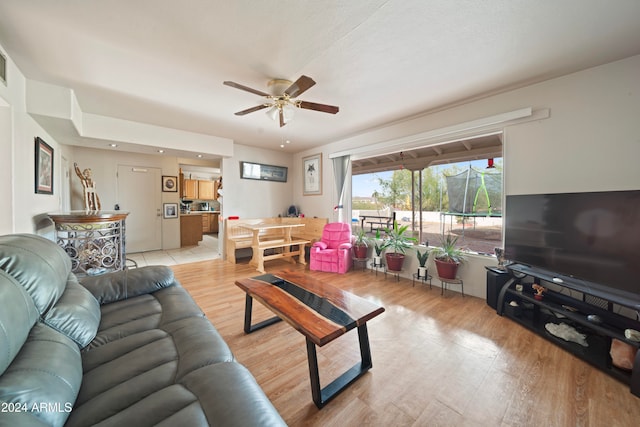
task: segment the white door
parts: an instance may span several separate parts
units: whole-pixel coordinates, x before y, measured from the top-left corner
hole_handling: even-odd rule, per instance
[[[128,253],[158,250],[162,248],[161,228],[162,213],[161,204],[161,170],[157,168],[119,165],[117,175],[118,189],[117,202],[121,211],[130,212],[126,219],[126,252]]]

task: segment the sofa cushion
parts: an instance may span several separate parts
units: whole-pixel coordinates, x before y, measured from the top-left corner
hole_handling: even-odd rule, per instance
[[[101,305],[134,297],[140,295],[152,293],[163,288],[173,286],[177,284],[174,277],[173,272],[169,267],[163,266],[146,266],[139,268],[115,272],[108,274],[83,278],[81,282],[83,286],[89,290],[97,299]]]
[[[82,371],[80,353],[77,345],[66,336],[41,323],[35,323],[26,341],[12,362],[0,378],[0,401],[15,404],[28,411],[19,414],[12,425],[41,425],[60,426],[65,423],[76,399],[82,379]]]
[[[0,269],[0,302],[2,302],[0,309],[0,374],[2,374],[12,361],[26,340],[32,327],[35,323],[38,317],[38,313],[32,300],[21,285],[12,277]]]
[[[12,235],[0,236],[0,269],[5,271],[16,279],[26,290],[33,300],[38,311],[42,314],[46,313],[58,300],[63,293],[71,270],[71,261],[66,252],[52,241],[39,236],[28,234],[16,234]]]
[[[234,361],[233,354],[217,331],[204,315],[187,292],[181,286],[173,286],[150,294],[108,304],[102,306],[102,320],[96,339],[82,351],[84,379],[76,404],[68,425],[86,425],[100,423],[107,425],[134,425],[155,423],[180,412],[182,417],[191,413],[187,408],[195,404],[199,409],[189,416],[204,418],[196,396],[180,385],[184,378],[207,366]],[[207,382],[214,383],[218,380],[214,377],[208,377]],[[173,425],[199,425],[178,423]]]
[[[80,348],[83,348],[93,340],[97,332],[100,321],[100,308],[98,302],[88,290],[78,283],[75,275],[70,275],[64,293],[58,301],[46,314],[43,319],[44,323],[66,335],[76,342]]]

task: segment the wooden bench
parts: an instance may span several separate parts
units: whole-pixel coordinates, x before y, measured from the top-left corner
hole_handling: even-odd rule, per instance
[[[306,264],[305,257],[305,245],[309,243],[309,240],[297,239],[292,239],[288,241],[280,239],[261,242],[257,247],[253,246],[252,247],[254,254],[255,262],[252,257],[252,262],[256,267],[259,272],[265,273],[264,264],[265,261],[281,258],[288,258],[289,262],[294,262],[292,257],[297,256],[299,263]],[[266,256],[265,251],[271,249],[275,250],[275,252]],[[294,246],[296,249],[292,250]]]
[[[328,222],[328,218],[300,218],[279,217],[275,218],[267,218],[239,219],[235,220],[225,219],[223,225],[223,238],[220,240],[223,244],[223,252],[227,260],[236,264],[236,251],[240,249],[248,249],[252,247],[252,233],[241,225],[249,224],[268,223],[301,223],[305,225],[292,231],[292,239],[303,240],[308,242],[304,246],[309,246],[321,238],[323,228]],[[281,238],[280,233],[276,230],[267,230],[259,236],[263,241]]]
[[[391,216],[379,216],[361,215],[361,226],[364,230],[364,223],[369,224],[371,232],[381,230],[392,228],[393,224],[396,219],[396,214],[394,211]]]

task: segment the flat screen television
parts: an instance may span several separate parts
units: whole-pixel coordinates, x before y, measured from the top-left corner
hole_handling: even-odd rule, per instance
[[[558,276],[554,281],[561,281],[563,277],[570,278],[571,285],[578,290],[588,292],[626,306],[640,309],[640,190],[628,191],[588,192],[578,193],[511,195],[506,196],[505,217],[505,258],[512,262],[543,270],[553,277]]]

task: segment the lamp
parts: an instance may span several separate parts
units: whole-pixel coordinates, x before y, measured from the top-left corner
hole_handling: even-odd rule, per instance
[[[277,105],[273,105],[271,108],[266,111],[266,115],[272,120],[274,121],[278,120],[279,113],[279,109]]]
[[[283,120],[285,124],[291,121],[295,113],[295,108],[292,102],[291,102],[286,99],[277,99],[273,105],[266,111],[266,115],[273,121],[278,121],[279,119],[280,111],[282,111],[283,116]]]

